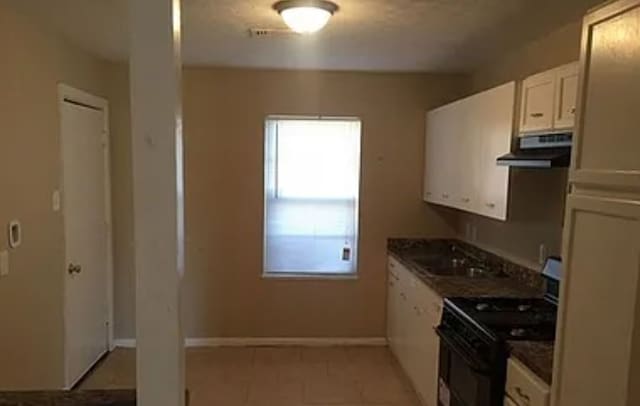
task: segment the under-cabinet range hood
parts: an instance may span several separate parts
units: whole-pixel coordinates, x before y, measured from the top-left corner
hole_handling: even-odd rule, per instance
[[[568,167],[570,164],[570,160],[572,140],[572,133],[560,133],[556,134],[534,135],[520,137],[518,147],[515,152],[507,154],[497,158],[497,164],[503,166],[526,168],[541,168]]]

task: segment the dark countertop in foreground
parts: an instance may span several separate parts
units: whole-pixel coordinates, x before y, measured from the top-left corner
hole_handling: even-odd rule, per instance
[[[549,385],[552,383],[553,357],[554,353],[554,342],[516,341],[510,341],[508,344],[510,348],[512,356],[516,358]]]
[[[136,390],[92,390],[90,391],[39,391],[17,392],[4,392],[0,391],[0,406],[136,406]]]

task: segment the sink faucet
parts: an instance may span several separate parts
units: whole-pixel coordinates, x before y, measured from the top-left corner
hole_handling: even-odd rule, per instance
[[[464,256],[471,259],[479,265],[483,267],[485,267],[487,260],[486,256],[484,255],[477,255],[466,250],[459,246],[453,245],[452,248],[452,252],[454,253],[458,252],[462,254]]]

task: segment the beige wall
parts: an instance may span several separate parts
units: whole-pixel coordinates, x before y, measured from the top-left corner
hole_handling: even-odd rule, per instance
[[[386,239],[390,236],[421,235],[452,235],[454,220],[421,202],[425,111],[453,99],[462,93],[467,82],[456,76],[244,70],[203,68],[186,70],[184,78],[184,114],[186,157],[187,270],[184,282],[184,308],[186,334],[191,337],[379,337],[385,334],[386,266]],[[284,280],[262,279],[263,161],[263,121],[268,114],[330,115],[358,116],[363,120],[362,171],[359,278],[355,280]],[[116,333],[119,338],[133,337],[134,329],[132,261],[130,203],[128,134],[115,131],[113,144],[115,176],[116,235],[118,240],[116,287]],[[119,84],[120,103],[126,104],[126,68],[121,67],[115,71]]]
[[[103,63],[80,52],[10,9],[5,3],[0,3],[0,47],[2,54],[0,65],[0,122],[2,126],[0,137],[0,250],[7,250],[6,223],[15,218],[22,222],[24,234],[22,246],[10,253],[11,272],[9,276],[0,279],[0,380],[0,388],[42,388],[61,387],[63,383],[62,347],[63,343],[63,322],[62,317],[64,262],[63,224],[61,214],[52,212],[51,195],[60,183],[59,124],[57,97],[57,84],[61,81],[99,95],[103,94],[102,82],[107,72]]]
[[[537,266],[539,245],[546,244],[550,254],[560,255],[561,249],[561,239],[567,172],[566,168],[549,171],[511,170],[510,218],[508,222],[504,223],[469,214],[459,215],[458,232],[461,236],[465,236],[467,223],[477,226],[477,244],[498,252],[526,265]],[[475,73],[472,78],[474,91],[479,91],[512,80],[520,80],[531,74],[538,72],[579,59],[579,52],[581,29],[581,21],[575,21],[547,35],[503,56]]]

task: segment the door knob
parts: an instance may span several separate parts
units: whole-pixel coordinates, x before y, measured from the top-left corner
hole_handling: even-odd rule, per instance
[[[80,272],[81,274],[82,269],[81,265],[76,265],[72,263],[68,265],[68,273],[71,275],[75,273],[79,274]]]

